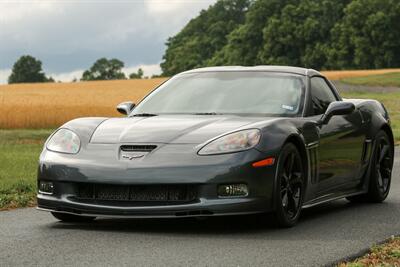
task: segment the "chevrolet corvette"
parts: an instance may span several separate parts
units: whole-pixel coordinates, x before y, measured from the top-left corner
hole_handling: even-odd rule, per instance
[[[277,66],[257,66],[253,67],[215,67],[190,70],[174,76],[153,90],[137,105],[131,102],[124,102],[117,106],[117,110],[127,116],[111,118],[96,117],[75,119],[64,124],[49,137],[40,156],[38,172],[38,209],[50,212],[59,220],[69,222],[86,222],[98,217],[134,218],[193,217],[271,213],[279,226],[288,227],[296,225],[302,209],[342,198],[357,202],[383,202],[389,193],[394,152],[394,142],[388,112],[380,102],[367,99],[343,99],[330,81],[319,72],[311,69]]]

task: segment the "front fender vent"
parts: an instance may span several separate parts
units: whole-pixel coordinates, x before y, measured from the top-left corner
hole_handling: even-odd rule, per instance
[[[128,152],[150,152],[156,148],[158,147],[155,145],[123,145],[119,148],[121,148],[121,151]]]

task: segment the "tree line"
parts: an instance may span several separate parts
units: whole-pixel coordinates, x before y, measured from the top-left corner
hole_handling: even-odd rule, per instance
[[[396,0],[220,0],[192,20],[176,35],[168,39],[166,43],[167,47],[161,65],[163,75],[168,76],[190,69],[207,66],[230,65],[291,65],[319,69],[367,69],[400,67],[400,1]]]
[[[140,67],[137,72],[132,72],[127,78],[123,71],[124,63],[117,59],[113,59],[99,58],[88,70],[84,71],[80,81],[107,80],[128,79],[139,79],[146,78],[143,71]],[[47,77],[42,68],[42,62],[34,57],[28,55],[24,55],[17,60],[13,66],[11,74],[8,79],[8,84],[19,83],[26,83],[49,82],[55,82],[52,77]],[[76,79],[72,80],[76,82]]]

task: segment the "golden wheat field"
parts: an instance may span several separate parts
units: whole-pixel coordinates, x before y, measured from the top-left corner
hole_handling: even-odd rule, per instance
[[[119,116],[115,109],[115,107],[118,103],[129,100],[136,102],[140,101],[147,93],[165,80],[165,78],[159,78],[157,79],[133,80],[105,81],[66,83],[25,84],[5,85],[0,85],[0,128],[51,128],[60,126],[65,122],[74,118],[92,116]],[[324,72],[327,77],[334,80],[345,78],[362,76],[392,72],[400,72],[400,69],[392,69],[390,70],[354,71],[334,71]]]
[[[153,88],[164,81],[165,79],[147,79],[145,80],[98,81],[92,82],[65,83],[23,84],[8,85],[0,86],[0,128],[51,128],[60,126],[65,122],[74,118],[92,116],[119,116],[115,109],[116,105],[124,101],[131,100],[137,103],[141,99]]]

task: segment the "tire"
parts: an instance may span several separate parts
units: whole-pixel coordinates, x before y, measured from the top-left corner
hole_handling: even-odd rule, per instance
[[[370,163],[369,179],[369,183],[368,192],[365,194],[346,198],[352,202],[363,202],[380,203],[384,201],[387,197],[389,193],[390,189],[391,181],[391,175],[393,164],[393,149],[392,145],[388,136],[385,131],[380,130],[377,134],[375,138],[375,142],[374,149]]]
[[[275,208],[275,216],[276,222],[279,227],[291,227],[295,225],[299,219],[302,207],[305,187],[304,182],[305,174],[300,154],[295,145],[291,143],[286,143],[282,149],[278,160],[277,173],[274,198]]]
[[[97,217],[81,216],[71,214],[55,212],[51,212],[52,215],[57,219],[63,222],[90,222],[92,221]]]

